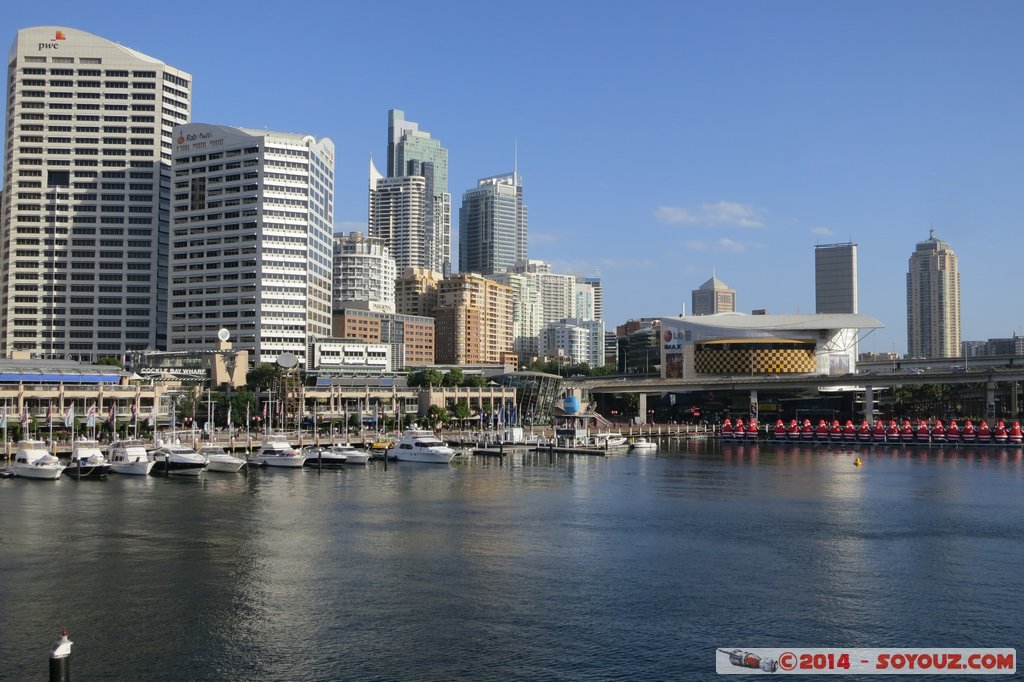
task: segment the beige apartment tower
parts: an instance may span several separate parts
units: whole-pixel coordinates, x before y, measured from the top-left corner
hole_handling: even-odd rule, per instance
[[[438,289],[438,303],[435,316],[436,358],[438,364],[497,364],[507,361],[513,354],[514,331],[511,288],[474,273],[462,273],[444,278]]]
[[[929,238],[918,243],[910,259],[907,277],[907,306],[908,356],[912,358],[932,358],[957,357],[960,353],[961,316],[960,311],[960,285],[957,256],[947,243],[936,238],[932,229]]]

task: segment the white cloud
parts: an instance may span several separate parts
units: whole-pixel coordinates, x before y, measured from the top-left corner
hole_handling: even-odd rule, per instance
[[[669,224],[680,225],[729,226],[752,228],[759,228],[765,226],[760,217],[761,211],[753,207],[735,202],[721,201],[714,203],[702,204],[694,208],[664,206],[658,207],[655,211],[655,217],[660,222]]]
[[[831,236],[834,234],[832,230],[826,227],[815,227],[810,230],[811,234],[819,236]]]
[[[691,250],[724,253],[738,253],[747,251],[758,250],[763,247],[759,244],[739,242],[728,238],[719,238],[721,239],[710,241],[704,241],[696,240],[683,242],[683,246]]]

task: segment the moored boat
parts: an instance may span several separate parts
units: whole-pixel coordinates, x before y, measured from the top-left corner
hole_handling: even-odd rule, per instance
[[[1021,445],[1024,440],[1024,433],[1023,435],[1019,421],[1014,421],[1009,429],[1008,440],[1011,444]]]
[[[977,442],[981,444],[991,444],[993,437],[991,429],[987,422],[983,419],[977,432]]]
[[[658,446],[657,442],[650,441],[643,437],[639,437],[631,443],[630,448],[634,450],[656,450]]]
[[[22,440],[17,443],[13,462],[9,467],[9,472],[18,477],[42,480],[57,480],[65,468],[56,457],[49,453],[44,442],[37,440]]]
[[[394,449],[393,453],[398,461],[404,461],[428,463],[450,463],[455,455],[454,450],[446,445],[430,430],[420,429],[414,426],[406,430]]]
[[[304,465],[311,467],[337,467],[346,464],[348,458],[344,450],[336,446],[323,447],[311,446],[304,449],[303,452],[306,458]]]
[[[775,426],[773,430],[773,438],[776,440],[783,440],[787,437],[787,433],[786,428],[782,419],[778,419]]]
[[[997,423],[995,428],[992,433],[993,441],[997,444],[1006,444],[1008,440],[1008,432],[1004,422],[1000,419]]]
[[[207,471],[213,472],[232,473],[237,473],[246,464],[245,460],[228,454],[221,446],[213,443],[207,443],[200,447],[198,454],[206,459],[207,463]]]
[[[199,476],[206,470],[208,463],[205,457],[200,455],[190,447],[177,444],[165,444],[153,450],[150,454],[154,464],[150,474],[157,475],[163,475],[167,474],[178,475]]]
[[[109,459],[111,463],[111,471],[119,474],[147,476],[154,466],[154,462],[149,456],[143,441],[136,439],[126,439],[113,442],[109,448]]]
[[[96,440],[79,439],[73,443],[70,464],[67,470],[68,477],[78,480],[83,479],[102,479],[107,477],[110,472],[112,465],[103,454]]]
[[[295,450],[283,436],[269,436],[262,445],[260,450],[254,458],[260,464],[271,467],[294,468],[302,467],[306,459],[305,455]]]

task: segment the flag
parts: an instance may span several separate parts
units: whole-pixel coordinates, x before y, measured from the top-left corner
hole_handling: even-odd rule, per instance
[[[7,430],[8,415],[6,406],[2,407],[2,412],[0,412],[0,428]]]
[[[88,408],[87,426],[91,428],[95,427],[96,421],[96,415],[97,411],[95,402]]]
[[[72,428],[74,421],[75,416],[74,413],[74,404],[72,403],[69,407],[64,421],[65,427]]]
[[[155,405],[154,405],[148,418],[147,419],[147,425],[151,427],[155,426],[156,422]]]
[[[21,417],[21,422],[22,428],[27,430],[28,426],[33,422],[28,412],[27,405],[23,409]]]
[[[48,428],[52,429],[53,425],[52,410],[52,403],[48,401],[48,404],[46,416],[46,420]]]
[[[138,410],[137,401],[133,401],[131,408],[131,420],[133,424],[137,424],[138,416]]]
[[[117,419],[117,403],[111,401],[110,405],[110,409],[107,413],[107,423],[113,424],[115,419]]]
[[[497,420],[497,424],[499,428],[503,426],[505,421],[505,405],[503,401],[498,408]]]
[[[267,418],[267,402],[263,402],[262,415],[262,420],[265,422]]]
[[[247,400],[246,405],[246,415],[245,422],[247,433],[251,422],[250,417],[250,404]]]
[[[229,430],[231,429],[232,425],[232,407],[230,403],[229,403],[227,408],[226,425]]]
[[[517,408],[515,403],[513,403],[510,408],[509,425],[511,426],[515,426],[517,421],[518,414]]]

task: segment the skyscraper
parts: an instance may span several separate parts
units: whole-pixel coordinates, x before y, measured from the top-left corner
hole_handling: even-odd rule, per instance
[[[691,291],[692,315],[708,315],[726,312],[735,312],[736,306],[735,302],[736,292],[730,288],[714,275],[697,289]]]
[[[523,191],[521,179],[517,172],[509,174],[480,179],[477,187],[464,193],[459,214],[459,267],[462,272],[474,272],[487,275],[503,272],[510,272],[517,264],[527,259],[527,209],[523,202]]]
[[[333,239],[334,149],[332,140],[306,135],[191,123],[175,129],[172,219],[169,346],[171,350],[215,349],[219,328],[229,329],[236,348],[249,350],[254,364],[273,362],[283,353],[292,353],[305,363],[312,338],[331,336]]]
[[[406,267],[423,267],[447,274],[451,273],[451,196],[448,190],[448,150],[426,132],[419,130],[418,124],[404,119],[404,112],[393,108],[388,115],[388,154],[387,177],[394,178],[411,176],[423,178],[425,197],[421,221],[410,224],[409,229],[422,230],[423,238],[422,250],[415,262],[403,263],[399,258],[393,244],[389,243],[396,258],[400,273]],[[400,220],[395,220],[394,230],[397,236],[405,227]],[[371,173],[371,191],[373,184],[373,169]],[[379,236],[370,231],[371,236]]]
[[[910,257],[907,278],[907,309],[908,353],[910,357],[936,358],[941,357],[957,357],[960,352],[960,285],[957,258],[949,244],[936,238],[932,229],[928,239],[917,243],[914,253]]]
[[[426,205],[428,200],[425,177],[418,176],[384,177],[379,172],[371,160],[370,167],[368,221],[368,233],[370,237],[381,241],[388,249],[396,264],[397,272],[401,273],[410,268],[423,268],[435,270],[425,264],[428,245]]]
[[[9,58],[3,203],[0,221],[0,275],[5,293],[0,311],[0,353],[22,350],[86,361],[136,350],[167,348],[168,205],[171,195],[172,128],[191,119],[191,76],[154,58],[105,39],[73,28],[46,26],[19,30]]]
[[[855,243],[815,245],[815,279],[816,313],[858,313],[857,247]]]

